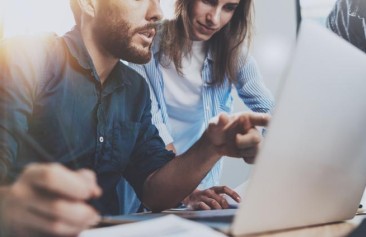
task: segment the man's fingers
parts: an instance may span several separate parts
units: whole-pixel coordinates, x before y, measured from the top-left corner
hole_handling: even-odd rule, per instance
[[[232,198],[234,201],[239,202],[241,201],[240,195],[236,192],[230,188],[226,186],[218,186],[216,187],[212,187],[214,188],[216,193],[225,194]],[[227,202],[225,198],[222,198],[226,201],[224,202]]]
[[[199,201],[201,202],[197,202],[191,205],[191,208],[194,210],[211,210],[210,206],[208,206],[205,202]]]
[[[41,237],[41,234],[47,234],[53,236],[75,236],[81,232],[85,227],[70,225],[63,222],[48,218],[42,216],[32,212],[27,211],[25,212],[21,212],[17,221],[17,225],[23,227],[21,231],[23,232],[27,231],[36,231]]]
[[[232,131],[232,133],[237,134],[235,133],[244,134],[251,129],[254,129],[256,125],[257,126],[267,126],[270,120],[270,115],[262,113],[246,112],[247,113],[243,113],[231,116],[230,118],[225,114],[220,114],[219,118],[217,123],[211,123],[211,128],[225,132]]]
[[[80,176],[82,178],[87,182],[88,182],[90,187],[91,187],[92,193],[93,196],[90,198],[95,198],[99,197],[102,193],[102,192],[101,188],[97,185],[97,179],[95,173],[89,170],[85,169],[80,169],[82,170],[78,170],[77,172]]]
[[[223,113],[218,116],[210,120],[207,130],[211,131],[214,133],[222,133],[225,128],[226,126],[227,128],[228,124],[232,123],[232,122],[228,115]]]
[[[191,206],[194,207],[194,210],[204,210],[219,209],[223,209],[221,205],[214,199],[206,197],[202,197],[201,201],[196,203]]]
[[[96,180],[96,176],[95,173],[89,170],[85,169],[79,169],[81,170],[77,170],[76,173],[77,173],[83,178],[87,181],[91,183],[95,183],[97,179]]]
[[[211,209],[223,209],[219,202],[215,199],[210,198],[206,197],[204,197],[203,200],[208,206],[210,206]]]
[[[92,207],[83,202],[77,202],[68,200],[60,199],[50,199],[37,196],[31,200],[27,208],[32,212],[36,214],[44,217],[50,219],[63,222],[71,226],[80,226],[86,228],[94,225],[98,223],[100,219],[99,215]]]
[[[204,190],[203,193],[202,197],[201,199],[208,205],[212,208],[215,209],[225,209],[229,207],[229,205],[225,198],[220,194],[224,194],[226,190],[224,187],[212,187],[212,188]]]
[[[237,120],[239,125],[246,131],[256,126],[267,126],[270,120],[270,115],[262,113],[258,113],[250,112],[248,113],[243,113],[239,115],[237,115],[237,117],[236,122]]]
[[[262,138],[259,132],[256,128],[250,128],[246,134],[236,134],[236,147],[239,149],[244,149],[253,148],[253,147],[258,145],[262,140]]]
[[[229,208],[229,206],[228,202],[224,196],[225,195],[229,196],[230,197],[237,202],[240,202],[240,196],[233,190],[226,186],[216,186],[202,191],[198,191],[193,194],[195,196],[191,197],[191,201],[192,200],[189,205],[192,209],[197,210],[223,209]]]
[[[254,161],[259,149],[259,145],[262,139],[262,137],[259,132],[256,128],[252,128],[245,134],[237,134],[236,137],[236,146],[238,149],[238,155],[239,157],[243,157],[246,163],[250,164],[254,163]]]
[[[199,201],[192,202],[194,203],[190,205],[193,209],[194,210],[205,210],[218,209],[222,209],[221,205],[215,199],[205,196],[201,196],[199,200]]]
[[[58,164],[44,164],[40,165],[33,165],[29,166],[22,177],[22,181],[29,183],[30,185],[45,191],[53,194],[62,196],[66,198],[77,200],[86,200],[91,198],[100,193],[101,193],[100,189],[95,182],[91,181],[87,176],[83,170],[82,174],[72,171]]]
[[[93,173],[85,170],[81,170],[77,172],[73,172],[60,165],[50,164],[41,164],[37,165],[29,165],[9,191],[9,197],[5,200],[8,206],[12,207],[5,213],[9,222],[14,222],[13,226],[24,226],[24,230],[38,230],[42,233],[54,236],[75,236],[82,230],[96,224],[100,218],[94,209],[85,203],[84,201],[94,195],[98,194],[96,182]]]
[[[259,150],[259,145],[254,145],[253,147],[245,149],[240,149],[238,153],[240,154],[237,156],[244,158],[248,158],[255,157],[257,154]]]
[[[224,127],[227,123],[228,124],[230,120],[227,114],[221,113],[223,114],[220,114],[218,118],[218,123],[216,124],[220,127]]]
[[[270,120],[271,116],[269,114],[259,113],[250,113],[249,119],[250,123],[254,126],[267,126]]]

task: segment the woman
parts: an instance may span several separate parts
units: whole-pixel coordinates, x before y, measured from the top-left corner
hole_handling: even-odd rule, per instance
[[[168,149],[173,150],[179,155],[189,148],[202,134],[211,119],[222,112],[231,112],[232,106],[231,90],[234,85],[238,94],[247,107],[256,112],[267,113],[272,109],[273,105],[272,97],[261,81],[261,76],[254,60],[248,53],[251,38],[252,16],[252,0],[176,0],[175,19],[164,22],[158,31],[152,50],[152,60],[146,65],[130,65],[146,79],[150,86],[151,92],[153,122],[157,127]],[[222,162],[218,162],[201,183],[197,190],[185,199],[184,203],[189,204],[195,209],[206,209],[227,207],[226,203],[222,206],[221,194],[225,193],[234,195],[232,190],[213,186],[217,185],[220,177]],[[245,159],[254,157],[253,151],[247,151]],[[204,191],[198,191],[201,189],[209,189]]]

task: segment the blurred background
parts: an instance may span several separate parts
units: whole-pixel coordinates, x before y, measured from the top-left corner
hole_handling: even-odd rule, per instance
[[[280,83],[292,52],[296,40],[296,36],[298,25],[301,17],[304,20],[313,20],[325,26],[325,20],[329,13],[333,7],[336,0],[278,0],[274,1],[266,0],[255,0],[255,35],[252,49],[252,53],[259,65],[265,84],[271,91],[276,98]],[[230,158],[224,158],[224,162],[223,173],[221,183],[234,187],[240,184],[248,178],[251,170],[251,166],[243,163],[243,161]],[[247,109],[238,98],[234,91],[234,111],[243,111]]]
[[[69,0],[0,0],[0,27],[1,37],[7,37],[22,34],[31,34],[41,32],[47,32],[51,31],[60,34],[64,33],[74,24],[72,14],[69,8]],[[293,14],[293,6],[296,1],[300,1],[301,8],[301,12],[304,18],[314,19],[320,23],[324,22],[326,16],[336,0],[299,0],[273,1],[255,0],[257,13],[264,11],[271,14],[275,14],[276,18],[284,15]],[[170,18],[173,17],[173,12],[174,0],[161,0],[161,4],[166,18]],[[271,8],[273,4],[276,8]]]

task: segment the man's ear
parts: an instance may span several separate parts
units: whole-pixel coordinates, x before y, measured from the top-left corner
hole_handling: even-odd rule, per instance
[[[95,15],[96,4],[96,0],[78,0],[79,5],[82,12],[87,15],[91,17],[94,17]]]

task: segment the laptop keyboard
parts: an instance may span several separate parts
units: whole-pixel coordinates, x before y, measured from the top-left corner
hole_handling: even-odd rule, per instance
[[[202,217],[198,217],[188,218],[191,220],[201,222],[207,222],[224,223],[232,223],[234,218],[234,216],[233,215],[229,215],[227,216],[216,216]]]

